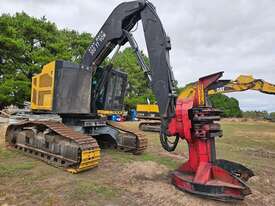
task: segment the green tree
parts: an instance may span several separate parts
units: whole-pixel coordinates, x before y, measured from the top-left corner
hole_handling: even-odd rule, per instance
[[[43,65],[51,61],[58,59],[68,60],[76,62],[80,61],[81,57],[91,41],[92,37],[89,33],[79,33],[75,31],[67,30],[59,30],[55,24],[49,21],[44,17],[40,19],[28,16],[25,12],[17,13],[13,16],[6,14],[0,15],[0,107],[11,104],[22,106],[24,101],[30,99],[30,93],[31,79],[33,75],[40,72]]]
[[[242,113],[240,109],[238,100],[232,97],[231,98],[225,95],[221,94],[216,94],[208,97],[213,107],[217,108],[222,110],[223,112],[222,116],[225,117],[242,117]]]
[[[136,56],[134,52],[131,48],[127,48],[120,52],[119,52],[115,58],[112,62],[115,68],[119,68],[120,69],[128,74],[128,78],[129,86],[128,93],[125,99],[125,103],[127,108],[135,108],[137,103],[146,103],[146,101],[147,97],[151,102],[151,103],[155,103],[155,98],[149,85],[148,79],[147,78],[137,62]],[[148,59],[144,54],[143,56],[144,58],[146,63],[148,64],[149,60]]]

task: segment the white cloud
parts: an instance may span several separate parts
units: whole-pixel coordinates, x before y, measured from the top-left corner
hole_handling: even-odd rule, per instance
[[[225,71],[225,78],[235,78],[240,74],[252,74],[257,78],[262,78],[270,82],[275,82],[275,2],[272,0],[214,0],[210,1],[200,0],[172,0],[168,1],[162,0],[152,0],[162,21],[167,33],[171,38],[172,43],[171,62],[175,75],[181,86],[202,76],[222,70]],[[59,0],[55,1],[45,0],[38,1],[34,0],[23,1],[17,0],[1,0],[0,5],[0,13],[12,13],[24,11],[30,15],[37,17],[41,17],[45,15],[48,19],[54,22],[61,28],[66,28],[89,32],[95,35],[115,6],[122,2],[121,0],[84,0],[80,1],[74,0]],[[269,96],[253,92],[249,93],[231,94],[239,99],[242,109],[265,109],[271,111],[275,111],[275,96]],[[139,29],[135,35],[142,49],[146,49],[140,25]]]

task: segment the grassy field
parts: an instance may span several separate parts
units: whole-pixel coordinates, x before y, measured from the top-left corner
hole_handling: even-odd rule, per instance
[[[193,206],[210,205],[275,205],[275,123],[248,121],[233,121],[223,120],[221,123],[224,131],[224,135],[221,139],[217,139],[217,157],[239,162],[254,170],[256,176],[251,179],[248,184],[252,189],[253,194],[249,196],[242,202],[231,204],[222,203],[210,200],[206,200],[177,190],[170,183],[169,173],[178,167],[181,163],[185,161],[188,155],[186,143],[181,142],[176,151],[172,154],[164,151],[161,147],[159,141],[158,134],[152,133],[145,133],[149,140],[149,145],[147,150],[144,154],[136,156],[112,150],[102,150],[102,159],[99,167],[83,173],[75,175],[67,173],[60,169],[48,165],[42,162],[23,155],[19,152],[5,148],[3,135],[5,130],[4,125],[0,126],[0,205],[96,205],[189,205]],[[137,123],[133,122],[125,123],[130,127],[137,127]]]

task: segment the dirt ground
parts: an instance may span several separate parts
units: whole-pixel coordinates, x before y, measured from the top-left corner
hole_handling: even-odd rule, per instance
[[[101,161],[99,167],[80,174],[74,175],[48,165],[42,162],[23,155],[19,152],[5,148],[4,137],[5,125],[0,123],[0,205],[55,205],[59,206],[66,205],[104,205],[108,206],[149,205],[178,205],[199,206],[236,205],[240,206],[257,205],[262,205],[266,206],[275,205],[275,123],[248,121],[231,121],[225,120],[221,122],[224,132],[224,137],[217,140],[217,157],[239,162],[250,168],[255,172],[256,176],[250,179],[248,183],[252,190],[253,194],[246,197],[246,200],[236,203],[223,203],[194,196],[180,191],[170,184],[170,178],[169,174],[188,158],[187,145],[183,141],[174,153],[165,152],[161,147],[159,141],[158,134],[152,133],[145,133],[149,140],[149,146],[147,150],[144,154],[137,156],[112,150],[102,150]],[[130,127],[138,127],[136,122],[125,123]]]

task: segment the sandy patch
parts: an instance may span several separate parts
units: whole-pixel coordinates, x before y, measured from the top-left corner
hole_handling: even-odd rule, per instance
[[[160,176],[168,174],[169,170],[166,166],[157,164],[156,162],[150,161],[144,161],[146,162],[141,161],[137,161],[129,164],[122,170],[122,173],[129,179],[144,179],[151,180],[159,178]]]
[[[167,167],[163,166],[151,161],[145,162],[133,162],[128,164],[123,168],[118,181],[117,185],[133,195],[132,198],[134,198],[137,205],[156,205],[175,206],[179,205],[198,206],[205,205],[203,206],[208,206],[229,205],[226,203],[220,202],[201,198],[184,192],[180,191],[171,184],[170,179],[169,173],[171,173]],[[250,205],[245,202],[240,202],[232,205]]]

